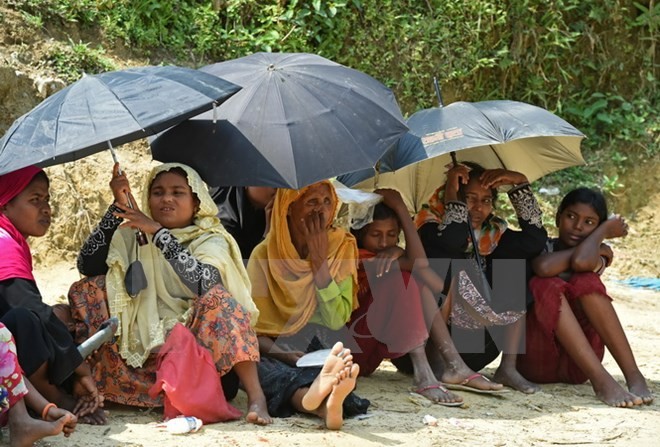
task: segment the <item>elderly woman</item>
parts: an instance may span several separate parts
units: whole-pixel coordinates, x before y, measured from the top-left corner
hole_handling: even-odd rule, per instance
[[[259,360],[258,342],[253,328],[258,312],[250,297],[250,285],[235,241],[225,230],[216,216],[218,211],[203,182],[193,169],[185,165],[170,163],[155,167],[148,176],[141,208],[127,206],[127,198],[135,205],[128,181],[115,164],[111,186],[115,201],[84,245],[79,255],[78,266],[81,274],[92,277],[74,284],[69,295],[76,327],[76,338],[83,338],[111,314],[120,317],[119,343],[102,346],[95,369],[97,381],[107,400],[123,404],[141,406],[161,406],[163,399],[149,397],[148,390],[156,381],[157,361],[154,350],[165,343],[168,333],[176,323],[184,323],[194,335],[198,343],[209,351],[220,379],[226,379],[231,370],[237,374],[248,395],[247,421],[258,424],[267,424],[271,422],[256,371],[256,364]],[[136,241],[136,229],[147,235],[149,243],[141,245]],[[144,277],[130,267],[137,257],[143,266]],[[225,393],[232,397],[238,389],[228,390],[229,380],[223,380]],[[229,410],[226,419],[236,417]]]
[[[351,393],[359,370],[358,364],[351,365],[350,356],[335,345],[335,355],[341,355],[348,370],[336,383],[328,384],[324,377],[335,377],[335,363],[320,368],[295,368],[296,362],[305,352],[334,345],[332,339],[340,338],[336,331],[343,328],[357,304],[357,248],[354,237],[350,233],[331,226],[339,200],[330,182],[323,181],[299,190],[279,189],[275,196],[269,233],[264,241],[254,249],[248,264],[248,273],[253,285],[253,300],[261,312],[256,328],[263,357],[258,367],[260,379],[267,397],[270,415],[285,417],[297,411],[315,414],[325,418],[327,427],[335,430],[342,426],[343,414],[352,415],[366,412],[369,403]]]

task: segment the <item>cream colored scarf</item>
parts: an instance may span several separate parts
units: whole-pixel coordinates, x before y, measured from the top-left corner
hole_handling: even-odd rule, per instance
[[[167,334],[177,322],[186,322],[192,310],[192,305],[195,295],[181,280],[158,248],[151,242],[144,246],[139,246],[139,259],[143,265],[148,284],[134,299],[129,296],[124,288],[124,278],[128,267],[136,258],[136,243],[134,230],[126,227],[116,231],[112,239],[107,260],[108,270],[106,282],[110,314],[120,318],[119,336],[119,352],[131,367],[141,367],[154,348],[164,343]],[[150,216],[148,201],[150,185],[158,174],[176,167],[182,168],[187,174],[188,183],[200,201],[199,210],[190,226],[170,230],[177,240],[201,262],[213,265],[221,273],[224,286],[232,296],[250,312],[252,325],[256,323],[258,311],[251,297],[251,286],[236,242],[224,228],[216,216],[218,211],[203,181],[193,169],[183,164],[169,163],[154,168],[148,177],[142,195],[141,211]]]

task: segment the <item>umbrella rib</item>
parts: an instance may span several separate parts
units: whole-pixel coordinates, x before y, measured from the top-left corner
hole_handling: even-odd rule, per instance
[[[497,158],[500,164],[506,169],[506,165],[502,159],[499,154],[496,150],[496,145],[489,145],[489,146],[493,153]]]
[[[370,103],[374,104],[379,107],[386,111],[391,116],[399,120],[402,120],[402,117],[393,115],[388,108],[382,106],[372,99],[356,90],[351,87],[347,89],[353,93],[358,95]],[[348,70],[351,70],[356,72],[360,75],[368,76],[374,84],[380,84],[380,82],[374,78],[366,74],[342,65],[338,65],[338,66]],[[324,82],[327,82],[327,80],[321,76],[313,73],[305,73],[305,76],[310,78],[317,79]]]
[[[350,136],[351,141],[357,145],[358,142],[353,134],[349,130],[342,120],[340,115],[336,115],[337,120],[336,121],[340,124],[342,129],[344,130],[346,135]],[[314,93],[308,88],[307,84],[301,84],[301,87],[306,90],[311,94]],[[357,93],[353,87],[347,89],[348,92],[356,94]],[[331,111],[334,110],[330,107],[327,109]],[[363,95],[360,96],[364,97]],[[372,102],[374,101],[369,101]]]
[[[120,97],[104,82],[100,76],[97,76],[93,78],[98,81],[110,94],[116,98],[118,102],[124,106],[125,111],[129,114],[138,125],[144,132],[144,129],[137,118],[132,111],[132,110],[125,106],[124,103]],[[112,139],[108,140],[112,142]],[[149,76],[154,76],[153,74]]]
[[[60,127],[59,116],[61,115],[63,107],[65,103],[65,99],[69,96],[73,89],[73,85],[67,89],[67,91],[63,93],[64,100],[60,101],[58,107],[58,111],[56,117],[59,118],[55,120],[54,141],[54,152],[53,156],[54,158],[57,154],[58,140],[60,132]]]

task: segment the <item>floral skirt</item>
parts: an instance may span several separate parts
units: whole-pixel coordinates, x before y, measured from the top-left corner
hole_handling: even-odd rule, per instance
[[[225,376],[237,363],[248,361],[258,362],[260,358],[256,334],[250,324],[250,313],[240,304],[221,286],[216,286],[203,296],[193,298],[193,312],[185,324],[195,336],[198,343],[209,350],[215,364],[219,377]],[[99,349],[93,371],[99,390],[104,396],[105,400],[121,404],[146,407],[163,406],[162,394],[152,399],[148,394],[148,390],[156,382],[157,360],[157,353],[152,354],[140,369],[128,366],[118,352],[118,346],[114,343],[107,343]],[[80,343],[96,332],[100,326],[109,316],[104,275],[84,279],[73,284],[69,292],[69,299],[72,315],[75,322],[75,342]]]
[[[28,391],[24,382],[21,368],[16,353],[16,348],[12,334],[1,322],[0,324],[0,425],[3,426],[7,424],[7,413],[12,406],[26,395]]]

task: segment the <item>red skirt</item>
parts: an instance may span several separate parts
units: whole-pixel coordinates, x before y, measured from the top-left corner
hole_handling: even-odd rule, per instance
[[[604,299],[611,300],[600,278],[596,273],[574,273],[568,281],[555,277],[533,277],[528,285],[534,296],[533,310],[527,313],[526,324],[526,353],[517,357],[517,369],[529,380],[539,383],[583,383],[589,379],[570,357],[557,340],[555,334],[560,314],[561,296],[565,297],[591,346],[597,357],[602,361],[605,348],[603,341],[589,321],[580,304],[580,297],[592,294],[602,295]]]
[[[236,363],[247,361],[259,362],[260,357],[256,334],[250,324],[250,316],[247,310],[241,305],[221,286],[216,286],[203,296],[193,298],[193,312],[185,324],[191,331],[200,345],[208,349],[215,364],[219,378],[230,371]],[[163,406],[162,393],[155,398],[149,396],[148,391],[156,381],[157,361],[157,354],[150,355],[142,367],[136,368],[128,366],[120,355],[116,343],[106,343],[99,350],[99,361],[93,366],[93,373],[100,393],[109,401],[121,404],[146,407]],[[69,299],[72,315],[75,321],[75,342],[80,343],[96,332],[101,323],[109,318],[104,275],[84,279],[73,284],[69,292]]]
[[[360,375],[368,375],[375,371],[383,359],[400,357],[418,346],[423,345],[429,336],[424,317],[419,288],[416,282],[409,272],[392,271],[380,278],[359,274],[359,291],[358,296],[359,306],[352,314],[347,326],[360,349],[352,352],[354,361],[360,366]]]

